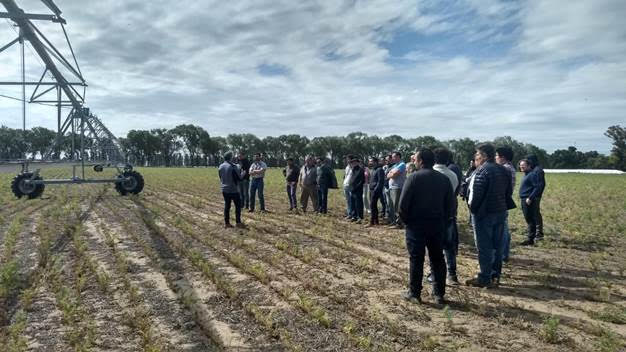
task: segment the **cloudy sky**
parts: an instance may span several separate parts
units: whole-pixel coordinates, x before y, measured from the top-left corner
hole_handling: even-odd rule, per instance
[[[67,28],[82,71],[88,83],[87,104],[117,136],[131,129],[168,128],[181,123],[201,124],[212,135],[249,132],[262,136],[295,133],[309,136],[340,135],[355,131],[381,135],[399,134],[408,137],[430,134],[440,139],[467,137],[482,140],[505,135],[552,150],[574,145],[583,150],[610,151],[611,140],[602,135],[609,125],[626,123],[626,0],[539,0],[517,1],[477,0],[441,1],[430,0],[312,1],[274,0],[227,1],[111,0],[103,1],[55,0],[68,21]],[[20,72],[17,46],[0,53],[0,80],[18,80]],[[38,126],[56,127],[55,110],[38,104],[28,107],[27,127]],[[0,97],[0,123],[12,127],[21,127],[21,103]],[[38,23],[45,34],[66,53],[59,25]],[[37,80],[43,68],[31,50],[27,50],[28,76]],[[8,21],[0,20],[0,47],[16,36]],[[28,12],[50,13],[38,0],[16,0]],[[0,86],[0,94],[18,96],[21,91]]]

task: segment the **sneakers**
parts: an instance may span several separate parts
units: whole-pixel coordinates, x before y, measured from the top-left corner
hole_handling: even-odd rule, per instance
[[[406,292],[403,296],[404,299],[410,302],[420,304],[422,303],[420,296],[415,295],[413,294],[409,291],[410,292]]]
[[[483,288],[492,288],[495,286],[493,286],[492,282],[486,283],[482,283],[478,278],[474,278],[466,281],[465,284],[468,286]]]
[[[521,246],[533,246],[534,244],[534,240],[532,239],[528,239],[520,243]]]

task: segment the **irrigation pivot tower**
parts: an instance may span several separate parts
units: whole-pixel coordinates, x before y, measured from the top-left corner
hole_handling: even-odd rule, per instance
[[[64,26],[66,20],[61,16],[62,12],[51,0],[40,0],[51,10],[52,14],[34,14],[26,13],[12,0],[0,0],[7,12],[0,12],[0,17],[12,20],[19,29],[18,37],[0,48],[0,53],[18,42],[22,46],[21,51],[22,82],[0,82],[0,85],[15,85],[22,86],[22,104],[26,103],[25,86],[35,86],[28,102],[35,103],[56,103],[58,125],[57,136],[53,144],[41,158],[50,161],[53,157],[60,158],[60,148],[66,133],[71,131],[72,150],[69,157],[74,161],[80,161],[79,165],[73,165],[73,177],[69,179],[59,179],[43,180],[38,169],[33,172],[29,171],[30,160],[18,160],[22,165],[22,170],[12,181],[12,190],[17,197],[35,198],[41,195],[46,184],[114,183],[117,191],[123,195],[130,193],[138,194],[143,188],[143,177],[125,162],[125,156],[117,139],[106,127],[98,117],[93,114],[84,105],[86,82],[82,75]],[[61,53],[32,22],[38,20],[59,22],[73,58],[73,64],[68,60]],[[24,52],[23,48],[27,41],[44,63],[45,69],[38,82],[26,82],[25,77]],[[95,171],[101,171],[106,167],[117,168],[117,177],[112,179],[85,179],[85,166],[93,166]],[[57,64],[63,65],[74,77],[74,81],[70,81],[63,75]],[[61,124],[61,111],[62,107],[70,107],[71,111]],[[46,95],[56,89],[56,100],[47,100]],[[23,127],[25,130],[25,109],[23,104]],[[85,149],[85,145],[89,145],[89,156]],[[47,77],[51,77],[53,81],[43,81]],[[91,159],[90,164],[86,165],[86,158]],[[75,172],[80,165],[80,173]],[[79,143],[79,150],[77,154],[76,147]],[[78,91],[82,89],[82,94]]]

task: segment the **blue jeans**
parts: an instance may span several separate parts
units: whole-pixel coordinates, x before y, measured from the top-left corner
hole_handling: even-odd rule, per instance
[[[483,284],[487,284],[491,282],[493,278],[500,278],[502,267],[503,231],[506,214],[506,210],[501,212],[492,213],[480,218],[474,215],[472,217],[476,246],[478,253],[478,258],[480,269],[478,276],[479,281]]]
[[[327,213],[328,191],[328,185],[324,184],[320,184],[317,188],[318,202],[318,209],[319,213],[325,214]]]
[[[390,189],[386,188],[383,191],[386,201],[387,209],[386,207],[387,212],[387,216],[389,221],[392,225],[396,223],[396,212],[392,198]]]
[[[510,250],[511,236],[508,224],[508,210],[505,215],[504,226],[503,242],[502,257],[503,261],[508,261],[509,257]]]
[[[346,200],[347,208],[346,212],[346,216],[351,217],[353,216],[352,202],[351,199],[351,192],[349,187],[344,186],[343,191],[344,189],[344,195]]]
[[[264,186],[264,180],[261,176],[260,178],[253,178],[250,183],[250,210],[255,210],[255,203],[256,193],[258,189],[259,202],[260,204],[260,208],[263,212],[265,210],[264,193],[263,194]]]

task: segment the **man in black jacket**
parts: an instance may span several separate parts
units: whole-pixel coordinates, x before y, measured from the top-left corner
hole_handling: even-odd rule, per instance
[[[485,143],[477,146],[475,157],[476,172],[470,183],[468,201],[470,209],[474,231],[480,271],[477,277],[467,281],[466,285],[481,287],[491,287],[499,283],[502,266],[502,244],[504,237],[504,223],[508,206],[508,200],[512,193],[511,179],[509,171],[502,166],[495,163],[495,146]]]
[[[249,170],[251,163],[247,158],[244,153],[240,152],[238,155],[238,162],[239,168],[242,173],[242,180],[238,184],[238,189],[241,199],[241,204],[243,208],[248,209],[249,207],[249,191],[250,177]]]
[[[290,211],[297,210],[297,185],[299,177],[299,166],[295,165],[293,158],[287,158],[287,166],[283,170],[283,174],[286,180],[286,188],[290,205]]]
[[[363,190],[365,179],[364,170],[360,163],[360,159],[352,159],[350,162],[351,170],[349,184],[350,193],[351,197],[351,204],[352,214],[351,221],[360,223],[363,219],[364,208],[363,199]]]
[[[318,157],[317,162],[316,178],[317,186],[317,191],[318,207],[317,211],[321,214],[327,214],[328,206],[328,192],[330,187],[332,187],[333,179],[333,172],[332,168],[328,164],[328,159],[324,157]]]
[[[418,170],[410,175],[404,184],[399,203],[399,215],[406,227],[406,243],[410,259],[409,276],[409,291],[404,297],[408,300],[421,302],[420,296],[422,287],[423,267],[426,247],[427,247],[434,278],[433,289],[433,295],[437,304],[444,304],[446,273],[446,266],[443,253],[443,244],[446,228],[446,224],[454,215],[455,197],[450,180],[445,175],[433,170],[434,160],[434,153],[429,149],[423,148],[417,151],[415,158]]]
[[[383,190],[385,182],[385,174],[382,167],[379,163],[378,157],[371,157],[368,164],[371,170],[369,187],[370,191],[370,207],[371,211],[370,222],[369,226],[379,225],[378,202],[382,200],[383,194]]]
[[[542,167],[538,163],[536,156],[530,154],[527,158],[520,161],[520,165],[521,171],[525,173],[520,185],[519,195],[521,199],[522,210],[528,227],[527,239],[520,245],[533,245],[535,242],[543,239],[543,222],[540,210],[540,204],[542,195],[545,188],[545,175]]]

